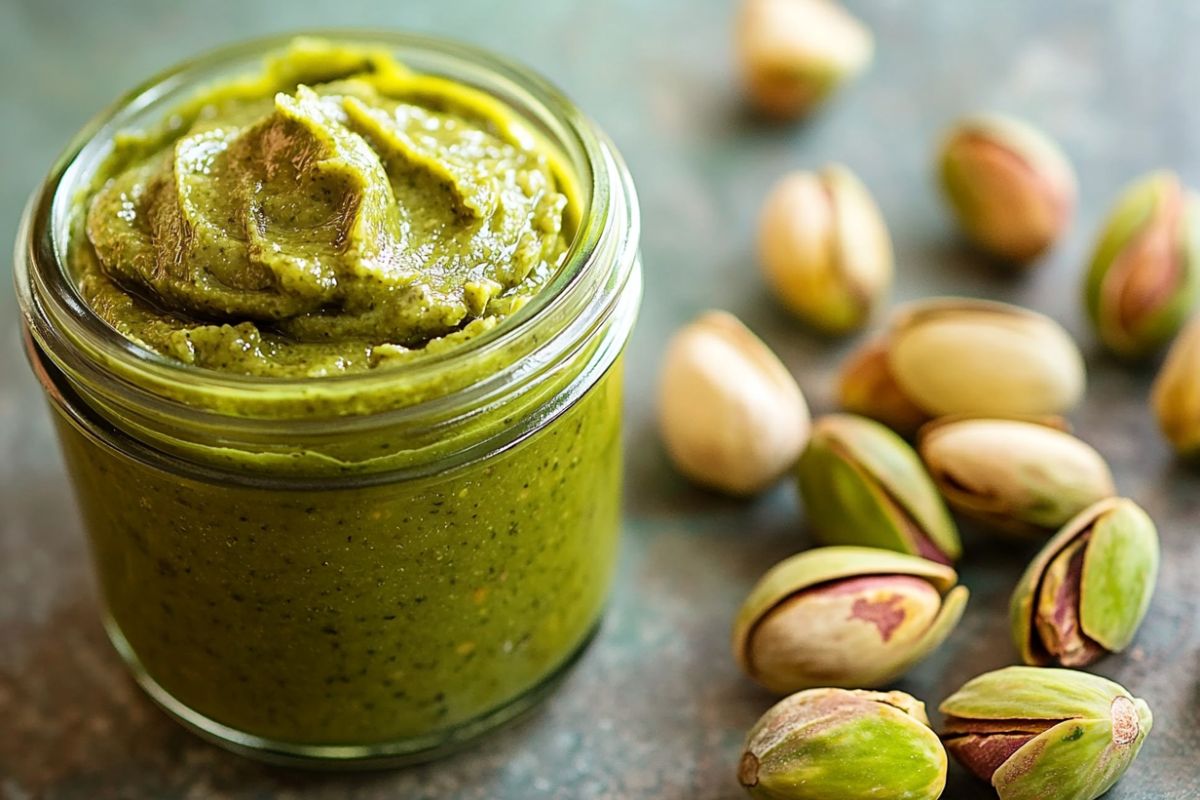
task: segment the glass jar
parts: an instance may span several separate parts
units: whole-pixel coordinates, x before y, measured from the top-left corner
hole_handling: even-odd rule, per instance
[[[18,236],[15,273],[30,360],[47,394],[91,546],[111,639],[149,696],[186,726],[231,749],[267,760],[304,764],[389,764],[428,759],[510,719],[543,698],[595,631],[614,570],[619,533],[621,356],[635,317],[641,289],[636,198],[629,174],[609,140],[554,88],[518,66],[460,44],[408,34],[336,33],[329,38],[386,47],[411,68],[476,87],[503,101],[558,149],[582,186],[581,224],[564,265],[532,301],[490,332],[460,346],[395,367],[338,377],[291,379],[250,377],[190,367],[139,347],[110,328],[82,302],[64,253],[77,228],[76,200],[121,131],[155,123],[199,87],[248,72],[292,37],[278,37],[224,48],[166,72],[133,91],[83,129],[31,199]]]

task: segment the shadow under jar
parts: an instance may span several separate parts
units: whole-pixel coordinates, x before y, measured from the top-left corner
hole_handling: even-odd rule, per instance
[[[87,208],[79,198],[93,191],[128,131],[154,130],[170,139],[197,91],[259,73],[265,56],[298,46],[289,37],[257,41],[213,52],[149,81],[91,123],[68,148],[27,208],[16,248],[16,278],[30,360],[46,391],[91,545],[111,639],[151,697],[185,725],[231,749],[266,760],[309,765],[382,765],[430,759],[514,717],[543,697],[588,642],[598,622],[614,570],[620,521],[621,353],[631,331],[641,291],[636,198],[629,174],[609,141],[557,91],[521,68],[463,45],[410,35],[354,32],[321,35],[382,52],[450,92],[464,87],[512,116],[515,140],[543,149],[560,168],[572,220],[561,257],[530,296],[490,326],[422,348],[392,347],[398,361],[336,374],[252,374],[191,364],[122,335],[86,300],[72,247],[82,246]],[[154,310],[158,296],[137,298]]]

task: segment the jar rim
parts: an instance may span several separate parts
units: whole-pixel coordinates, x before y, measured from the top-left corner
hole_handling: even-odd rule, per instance
[[[623,164],[601,132],[559,89],[530,69],[479,47],[439,37],[401,32],[331,28],[272,35],[219,47],[172,66],[130,90],[88,122],[56,161],[46,181],[30,198],[17,240],[16,275],[18,294],[27,324],[39,344],[62,369],[96,379],[119,380],[122,392],[138,395],[138,402],[164,405],[183,413],[189,405],[147,388],[183,383],[203,385],[205,395],[254,405],[266,402],[265,396],[327,399],[332,403],[399,382],[419,383],[442,371],[502,352],[571,300],[585,290],[584,274],[605,268],[596,257],[615,213],[625,217],[624,249],[636,248],[638,219],[636,197]],[[414,52],[489,80],[506,91],[501,99],[526,121],[537,126],[567,158],[581,186],[580,224],[562,265],[522,308],[487,332],[440,353],[425,353],[408,363],[354,373],[317,377],[285,378],[228,373],[187,364],[138,345],[107,324],[85,303],[67,267],[68,231],[73,192],[81,189],[111,145],[112,137],[134,113],[146,111],[174,91],[193,91],[204,85],[194,80],[196,72],[216,65],[266,56],[305,36],[338,43],[383,46],[412,57]],[[504,370],[441,395],[388,409],[387,413],[427,414],[431,403],[470,408],[496,393],[509,378]],[[46,340],[66,333],[70,341],[64,349]],[[633,258],[617,258],[616,268],[631,272]],[[563,333],[555,329],[546,339]]]

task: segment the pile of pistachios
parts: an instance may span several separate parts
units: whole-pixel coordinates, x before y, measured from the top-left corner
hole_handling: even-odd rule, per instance
[[[1106,793],[1131,765],[1152,725],[1150,709],[1121,686],[1079,670],[1131,646],[1151,601],[1160,562],[1155,523],[1134,501],[1120,497],[1108,464],[1093,447],[1073,435],[1065,416],[1086,394],[1085,364],[1077,344],[1057,322],[1037,312],[985,299],[927,298],[894,310],[882,328],[850,355],[836,378],[839,411],[812,419],[802,389],[769,347],[729,313],[711,310],[678,332],[669,345],[659,383],[659,422],[667,452],[682,473],[702,486],[743,497],[763,491],[790,472],[798,487],[811,535],[822,545],[777,563],[752,589],[733,623],[733,656],[748,677],[785,698],[765,713],[748,736],[736,777],[752,796],[780,800],[934,800],[944,792],[948,753],[1007,800],[1092,800]],[[1183,456],[1200,456],[1200,318],[1188,324],[1200,292],[1200,200],[1167,171],[1138,180],[1120,196],[1097,238],[1080,293],[1100,344],[1122,360],[1156,356],[1174,339],[1151,392],[1151,406],[1169,443]],[[765,281],[784,307],[822,334],[844,334],[864,328],[886,304],[895,271],[889,230],[867,187],[844,166],[783,176],[761,209],[758,255]],[[964,234],[986,257],[1006,264],[1028,266],[1061,240],[1075,212],[1079,185],[1065,152],[1045,135],[1022,121],[983,113],[961,119],[937,149],[938,182]],[[872,33],[832,0],[744,0],[736,38],[748,96],[761,110],[776,118],[808,114],[870,63]],[[880,691],[943,643],[964,615],[969,597],[953,566],[964,555],[956,519],[968,519],[1000,536],[1042,545],[1014,586],[1009,609],[1015,666],[980,675],[943,700],[941,736],[933,733],[923,703],[905,693]]]

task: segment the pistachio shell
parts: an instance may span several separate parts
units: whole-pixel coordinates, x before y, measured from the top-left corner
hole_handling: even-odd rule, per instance
[[[943,746],[930,728],[922,703],[901,692],[884,693],[823,688],[793,694],[768,710],[748,734],[737,777],[752,797],[767,800],[835,800],[839,798],[871,798],[875,800],[937,800],[945,785],[947,761]]]
[[[1045,534],[1056,530],[1081,511],[1101,499],[1116,494],[1111,472],[1102,457],[1089,445],[1066,432],[1025,420],[973,418],[964,419],[944,418],[928,425],[921,432],[918,449],[938,489],[952,508],[999,529],[1020,534]]]
[[[1107,498],[1086,509],[1065,525],[1031,562],[1013,594],[1010,609],[1014,641],[1026,663],[1040,665],[1059,663],[1069,666],[1085,666],[1108,652],[1119,652],[1129,645],[1148,609],[1156,581],[1159,559],[1159,545],[1155,526],[1142,509],[1126,498]]]
[[[668,346],[660,378],[658,404],[660,430],[666,449],[680,472],[698,483],[733,494],[750,494],[765,488],[793,465],[807,441],[810,423],[806,402],[794,379],[770,349],[735,317],[725,312],[709,311],[678,332]]]
[[[957,529],[916,453],[901,437],[873,420],[849,414],[833,414],[820,418],[814,425],[810,441],[797,466],[798,481],[810,525],[816,537],[826,544],[863,545],[917,555],[942,563],[952,563],[962,554]]]
[[[1078,671],[1029,667],[1009,667],[974,678],[939,707],[947,717],[943,739],[950,754],[994,787],[1002,800],[1093,800],[1109,790],[1131,765],[1152,725],[1152,714],[1144,701],[1132,697],[1124,688],[1106,679]]]
[[[956,575],[951,568],[916,557],[873,548],[829,547],[808,551],[781,562],[765,574],[745,600],[733,627],[733,656],[748,675],[773,691],[786,692],[816,686],[877,687],[893,680],[942,643],[960,619],[969,593],[964,587],[955,587]]]
[[[838,4],[827,0],[744,0],[738,20],[736,45],[746,87],[751,99],[762,112],[778,118],[790,118],[808,113],[844,82],[856,76],[870,63],[873,53],[873,40],[870,31]]]
[[[795,172],[782,179],[770,193],[762,211],[759,234],[761,259],[766,279],[778,298],[794,313],[815,328],[830,333],[842,333],[862,326],[890,289],[893,267],[892,248],[888,232],[877,206],[866,188],[847,168],[832,164],[819,173]]]
[[[1085,381],[1083,359],[1076,345],[1063,328],[1046,316],[1016,306],[980,300],[944,298],[915,303],[897,314],[889,334],[888,358],[891,371],[905,395],[933,416],[960,414],[1006,417],[1059,414],[1075,405],[1082,397]]]
[[[1177,451],[1187,457],[1200,456],[1200,317],[1188,325],[1173,344],[1153,386],[1152,405],[1163,434]]]
[[[939,159],[941,182],[948,202],[968,236],[979,246],[1000,259],[1013,262],[1027,262],[1046,250],[1065,230],[1073,214],[1076,196],[1076,182],[1073,170],[1061,149],[1050,139],[1026,123],[997,115],[979,115],[960,120],[944,138]]]
[[[886,340],[881,337],[869,341],[851,354],[842,368],[839,378],[838,399],[843,410],[871,418],[888,426],[901,435],[907,437],[917,432],[931,418],[904,394],[891,373],[888,361]]]
[[[1157,351],[1177,333],[1196,304],[1200,283],[1200,198],[1184,189],[1176,175],[1164,171],[1145,176],[1124,191],[1102,229],[1086,279],[1085,296],[1088,313],[1102,342],[1115,354],[1135,358]]]

